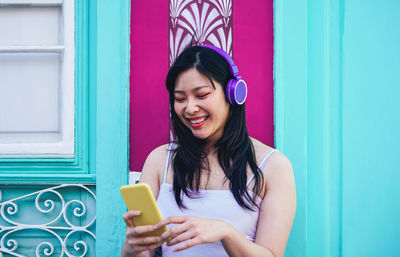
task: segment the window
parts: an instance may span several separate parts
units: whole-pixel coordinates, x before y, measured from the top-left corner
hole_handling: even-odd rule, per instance
[[[0,50],[0,157],[6,158],[15,157],[52,157],[73,158],[75,154],[75,128],[74,72],[75,68],[74,1],[50,0],[23,1],[19,0],[0,0]]]

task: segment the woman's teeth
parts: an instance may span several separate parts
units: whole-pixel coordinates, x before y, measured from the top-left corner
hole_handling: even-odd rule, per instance
[[[193,119],[190,120],[191,124],[197,124],[203,122],[206,118],[207,117],[203,117],[198,119],[193,120]]]

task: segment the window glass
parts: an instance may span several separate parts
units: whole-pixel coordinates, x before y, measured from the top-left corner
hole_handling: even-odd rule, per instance
[[[60,29],[62,12],[60,7],[11,8],[2,7],[4,8],[0,8],[0,36],[0,45],[58,45],[62,39],[60,36],[61,28]]]

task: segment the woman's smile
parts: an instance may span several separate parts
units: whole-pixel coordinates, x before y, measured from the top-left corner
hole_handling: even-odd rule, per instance
[[[199,117],[191,118],[187,119],[190,121],[192,127],[197,128],[198,128],[205,124],[205,122],[208,117],[209,116],[202,116],[204,117]]]

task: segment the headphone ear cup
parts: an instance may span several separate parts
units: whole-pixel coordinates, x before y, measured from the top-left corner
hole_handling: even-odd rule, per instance
[[[244,80],[240,79],[232,79],[228,81],[226,88],[226,97],[228,102],[232,105],[243,105],[247,97],[247,86]]]
[[[233,85],[234,83],[233,79],[230,79],[227,84],[226,89],[226,97],[229,104],[234,105],[234,99],[233,101],[234,95],[234,84],[232,87],[232,83]]]

